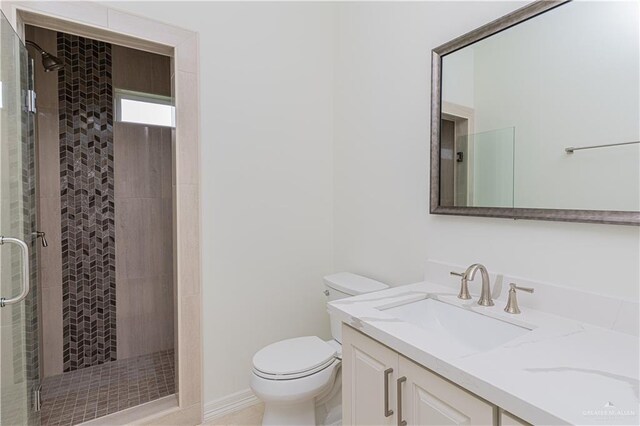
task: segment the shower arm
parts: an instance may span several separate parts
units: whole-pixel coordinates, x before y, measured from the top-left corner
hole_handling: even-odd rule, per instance
[[[44,49],[42,49],[39,45],[32,41],[28,40],[25,43],[26,45],[34,47],[38,50],[40,54],[47,53]]]

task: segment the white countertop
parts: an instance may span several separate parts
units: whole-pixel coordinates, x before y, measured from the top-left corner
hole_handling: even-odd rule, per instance
[[[450,287],[423,282],[331,302],[328,310],[347,324],[496,405],[533,424],[540,425],[563,424],[640,425],[639,406],[639,362],[640,347],[638,337],[614,331],[524,307],[520,315],[504,313],[504,300],[498,299],[493,307],[477,306],[477,297],[466,301],[456,298],[457,292]],[[445,345],[427,331],[412,324],[396,319],[379,308],[425,298],[426,295],[444,302],[533,329],[526,334],[488,351],[463,355],[447,353]]]

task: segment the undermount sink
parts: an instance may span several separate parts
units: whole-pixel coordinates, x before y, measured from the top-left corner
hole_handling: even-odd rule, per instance
[[[461,354],[459,355],[490,350],[529,332],[529,329],[458,307],[430,298],[420,300],[389,308],[382,309],[385,313],[403,321],[413,324],[429,332],[433,339],[442,339],[442,343],[450,350]]]

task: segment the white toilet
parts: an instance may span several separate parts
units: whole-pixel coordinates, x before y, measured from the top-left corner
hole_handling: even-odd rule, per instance
[[[262,425],[285,426],[322,425],[340,425],[342,420],[341,405],[341,325],[340,320],[330,317],[332,340],[325,341],[315,336],[298,337],[277,342],[263,348],[254,355],[251,387],[256,396],[266,403]],[[328,301],[381,290],[388,288],[386,284],[347,272],[324,276],[325,290]]]

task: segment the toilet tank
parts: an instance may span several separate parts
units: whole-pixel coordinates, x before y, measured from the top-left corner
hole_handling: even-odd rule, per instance
[[[341,272],[324,277],[325,291],[328,302],[344,298],[382,290],[389,288],[386,284],[355,274],[347,272]],[[330,314],[331,333],[333,338],[339,342],[342,343],[341,332],[341,321]]]

